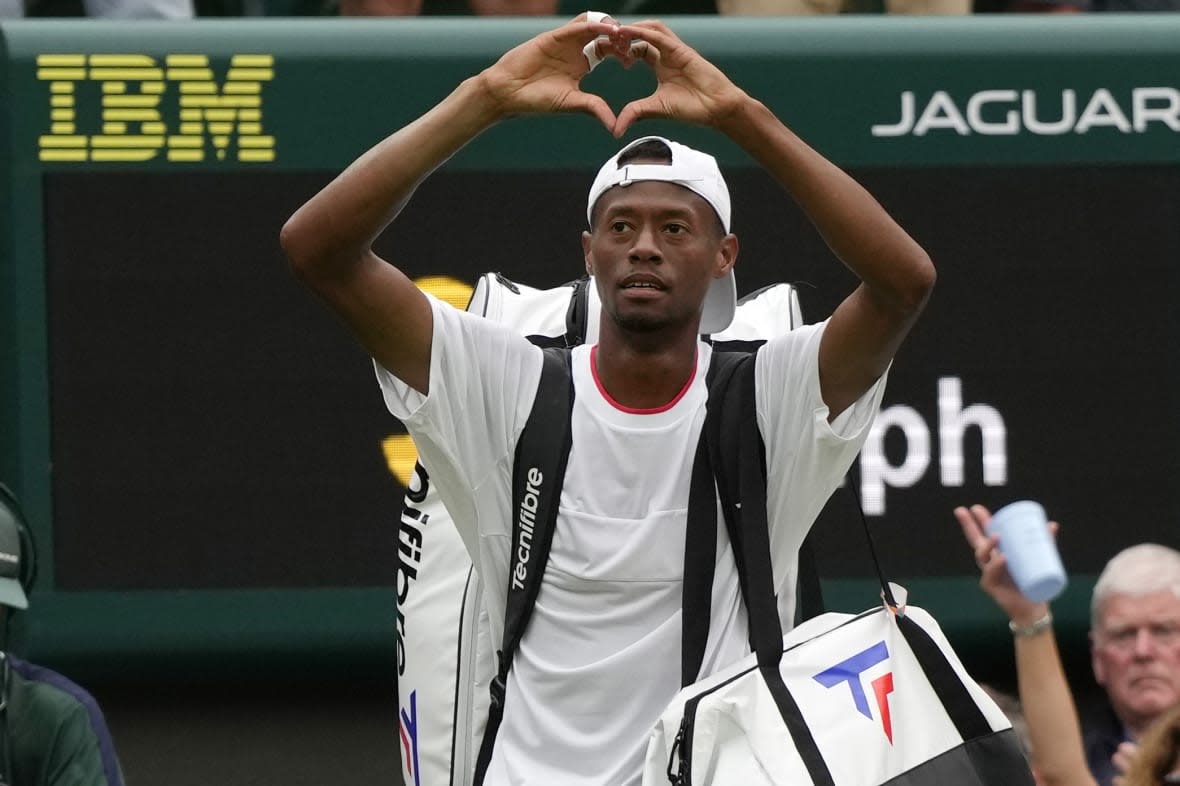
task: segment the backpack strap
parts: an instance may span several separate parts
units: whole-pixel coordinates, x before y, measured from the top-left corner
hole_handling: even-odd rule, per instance
[[[476,763],[475,785],[482,784],[490,761],[495,737],[503,715],[507,679],[515,653],[530,619],[540,588],[552,541],[558,510],[562,483],[571,446],[571,413],[574,399],[569,350],[561,348],[545,348],[543,367],[532,409],[517,445],[513,474],[513,526],[507,600],[502,645],[497,654],[497,672],[490,685],[491,700],[487,724]]]
[[[792,622],[794,627],[825,612],[826,608],[824,604],[822,586],[818,570],[814,544],[814,528],[804,538],[798,550],[794,617]]]
[[[590,279],[587,275],[560,285],[571,289],[565,316],[565,334],[551,335],[532,334],[525,337],[534,345],[544,348],[556,347],[561,348],[571,348],[585,343],[589,316],[589,295]]]
[[[565,347],[571,347],[583,344],[586,338],[589,315],[589,295],[590,279],[587,275],[570,282],[573,289],[566,315],[566,322]]]

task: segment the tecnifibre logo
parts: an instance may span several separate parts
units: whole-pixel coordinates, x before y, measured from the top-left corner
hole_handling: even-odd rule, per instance
[[[425,499],[430,487],[429,475],[418,462],[414,474],[407,483],[407,490],[401,515],[398,536],[398,566],[396,576],[396,647],[398,676],[404,675],[406,667],[406,617],[404,611],[412,589],[417,580],[422,558],[426,528],[430,521],[430,515],[419,508]]]
[[[514,588],[522,590],[528,577],[535,518],[539,504],[540,487],[543,482],[543,474],[536,466],[528,469],[526,489],[518,513],[518,538],[516,560],[512,573],[512,583]]]
[[[1039,136],[1082,135],[1097,131],[1125,134],[1142,134],[1159,128],[1180,133],[1180,89],[1168,86],[1146,86],[1122,90],[1100,88],[1086,92],[1070,88],[1057,91],[1022,89],[989,89],[962,95],[939,89],[928,94],[907,90],[901,93],[893,116],[871,126],[872,137],[924,136],[948,132],[963,136],[973,135],[994,136],[1034,135]]]

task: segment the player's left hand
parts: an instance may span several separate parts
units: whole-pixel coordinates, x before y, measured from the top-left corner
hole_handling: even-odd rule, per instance
[[[631,102],[620,112],[613,130],[616,137],[621,137],[633,123],[644,118],[663,118],[716,127],[735,110],[747,96],[720,70],[683,41],[661,22],[652,20],[620,27],[619,36],[631,42],[629,53],[651,66],[657,79],[657,87],[651,95]]]

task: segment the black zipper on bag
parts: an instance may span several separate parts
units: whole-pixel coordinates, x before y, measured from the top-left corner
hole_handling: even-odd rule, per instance
[[[758,667],[754,666],[720,683],[688,700],[685,704],[683,717],[669,757],[667,775],[672,786],[691,786],[691,755],[696,712],[699,704],[705,697],[748,674],[752,671],[756,671]],[[679,760],[676,772],[672,772],[672,765],[677,756],[679,752]]]
[[[678,752],[683,749],[684,739],[686,729],[690,724],[690,717],[686,714],[682,719],[681,723],[671,749],[668,764],[666,770],[666,774],[672,786],[681,786],[685,783],[686,771],[685,757],[681,756],[677,772],[673,773],[672,764],[677,757]]]
[[[696,712],[699,704],[705,697],[756,670],[760,667],[755,665],[700,693],[685,702],[682,720],[670,752],[666,773],[672,786],[692,786],[691,771],[691,755]],[[802,646],[824,635],[828,634],[871,615],[884,612],[883,608],[878,607],[869,609],[856,615],[837,626],[798,643],[782,651],[785,653]],[[673,763],[680,754],[677,769],[673,773]]]
[[[709,695],[752,672],[759,670],[756,665],[737,674],[688,700],[685,704],[683,718],[671,751],[667,772],[670,782],[675,786],[691,786],[691,755],[696,712],[700,702]],[[672,762],[676,757],[679,750],[679,761],[676,774],[672,773]]]

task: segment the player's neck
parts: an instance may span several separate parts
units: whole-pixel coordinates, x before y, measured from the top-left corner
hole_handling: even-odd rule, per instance
[[[603,330],[594,352],[595,374],[599,384],[614,402],[628,408],[646,410],[664,407],[682,394],[696,368],[698,338],[695,331],[669,339],[666,335],[658,343],[618,331]]]

